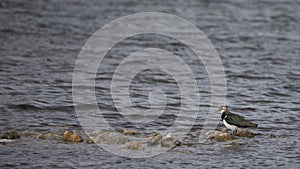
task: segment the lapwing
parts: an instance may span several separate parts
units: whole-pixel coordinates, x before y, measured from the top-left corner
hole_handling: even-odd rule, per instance
[[[256,127],[259,125],[254,123],[253,123],[243,118],[242,116],[229,112],[228,107],[229,106],[222,106],[219,110],[221,111],[222,115],[221,114],[221,119],[226,127],[227,128],[233,131],[233,137],[235,136],[237,131],[239,128]]]

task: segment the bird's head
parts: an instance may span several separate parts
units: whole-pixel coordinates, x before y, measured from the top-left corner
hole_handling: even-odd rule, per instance
[[[221,113],[228,112],[228,106],[221,106],[219,109],[219,110]]]

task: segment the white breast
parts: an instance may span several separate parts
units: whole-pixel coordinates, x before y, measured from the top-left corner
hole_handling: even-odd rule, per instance
[[[228,124],[225,120],[226,116],[225,117],[223,120],[224,125],[229,129],[233,131],[238,129],[238,127],[237,126]]]

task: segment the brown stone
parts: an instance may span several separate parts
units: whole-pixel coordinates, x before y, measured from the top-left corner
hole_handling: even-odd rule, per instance
[[[143,150],[144,149],[142,145],[140,145],[142,144],[136,141],[129,141],[131,142],[127,142],[125,146],[123,147],[124,149],[137,150]]]
[[[218,142],[222,141],[226,141],[231,140],[231,138],[230,134],[223,129],[221,133],[221,131],[209,131],[206,133],[205,134],[206,138],[211,139],[213,141],[218,141]]]
[[[205,137],[208,139],[212,139],[214,135],[215,130],[214,132],[214,130],[210,130],[205,133]]]
[[[214,141],[225,141],[232,140],[231,136],[227,129],[225,128],[223,128],[222,131],[214,131],[212,135],[212,131],[209,131],[205,134],[206,138],[210,139]],[[255,136],[254,135],[251,131],[247,130],[245,130],[239,129],[236,134],[236,136],[243,137],[247,137],[251,138]]]
[[[228,132],[227,128],[224,128],[220,131],[223,133],[228,133]]]
[[[18,132],[11,130],[7,131],[1,136],[1,139],[19,139],[20,138],[20,134]]]
[[[83,140],[81,136],[76,133],[72,131],[65,131],[63,137],[63,141],[68,142],[82,142]]]
[[[125,135],[139,135],[139,132],[135,129],[126,129],[128,130],[124,130],[123,133]]]
[[[218,130],[214,131],[213,135],[214,133],[214,136],[217,136],[223,134],[221,131],[216,131]]]
[[[59,138],[62,136],[56,133],[44,133],[42,134],[37,135],[37,138],[40,139],[46,139]]]
[[[214,141],[218,141],[218,142],[222,141],[226,141],[231,140],[231,137],[229,133],[223,133],[219,132],[221,133],[216,134],[218,133],[214,133],[214,135],[212,139]]]

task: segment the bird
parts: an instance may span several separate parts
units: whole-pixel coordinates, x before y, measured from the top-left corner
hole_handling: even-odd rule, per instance
[[[221,116],[221,120],[226,127],[227,128],[231,130],[232,130],[233,138],[236,134],[238,129],[240,128],[244,128],[251,127],[255,128],[259,125],[247,120],[241,116],[240,115],[229,112],[228,107],[229,106],[221,106],[219,110],[222,114]]]

